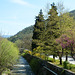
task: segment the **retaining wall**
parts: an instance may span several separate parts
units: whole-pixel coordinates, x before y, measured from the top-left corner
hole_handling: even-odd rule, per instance
[[[74,73],[70,71],[59,67],[53,64],[39,58],[35,57],[28,54],[23,57],[30,63],[32,59],[37,59],[38,60],[39,59],[39,63],[41,66],[39,69],[39,73],[36,75],[56,75],[54,74],[48,70],[49,69],[55,72],[57,75],[75,75],[75,73]],[[48,69],[45,68],[44,67],[44,66],[47,67]],[[35,63],[34,62],[34,64],[35,64]],[[37,67],[36,66],[36,68],[37,68]]]

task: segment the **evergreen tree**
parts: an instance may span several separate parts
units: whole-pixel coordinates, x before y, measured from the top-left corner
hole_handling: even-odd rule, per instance
[[[33,38],[32,43],[32,50],[37,47],[40,46],[42,46],[42,40],[40,39],[43,39],[43,31],[45,30],[44,19],[42,10],[41,9],[38,16],[36,16],[36,19],[34,27],[33,35],[32,40]]]
[[[45,36],[46,39],[45,44],[48,49],[49,51],[50,49],[50,53],[55,56],[56,54],[56,45],[55,40],[58,36],[59,38],[59,27],[58,20],[59,22],[58,18],[59,19],[57,11],[57,9],[54,3],[52,5],[51,3],[51,8],[48,14],[49,14],[49,16],[47,22],[48,22],[46,28],[47,29],[46,32],[46,38]]]

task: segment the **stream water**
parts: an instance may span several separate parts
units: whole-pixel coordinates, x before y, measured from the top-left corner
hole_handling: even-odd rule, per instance
[[[31,69],[31,68],[26,60],[22,57],[20,57],[16,65],[13,66],[13,70],[11,72],[13,73],[10,75],[34,75]]]

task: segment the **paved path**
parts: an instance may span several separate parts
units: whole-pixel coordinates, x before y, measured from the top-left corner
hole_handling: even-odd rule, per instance
[[[32,72],[30,67],[27,61],[22,57],[20,57],[18,63],[15,65],[14,66],[12,72],[11,70],[12,74],[10,75],[34,75],[33,72]]]
[[[68,62],[72,64],[75,64],[75,60],[70,56],[68,58]],[[64,62],[66,58],[64,57],[66,56],[62,57],[62,59]],[[55,59],[59,59],[58,55],[56,58],[55,56]],[[49,56],[49,57],[53,58],[53,55]]]

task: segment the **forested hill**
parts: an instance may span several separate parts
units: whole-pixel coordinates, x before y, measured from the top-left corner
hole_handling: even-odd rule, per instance
[[[73,16],[75,20],[75,10],[71,11],[70,10],[71,16]]]
[[[13,42],[17,41],[18,39],[22,40],[27,36],[32,37],[33,30],[33,26],[28,26],[30,27],[25,28],[21,31],[19,31],[16,35],[12,36],[9,38],[7,39]]]

